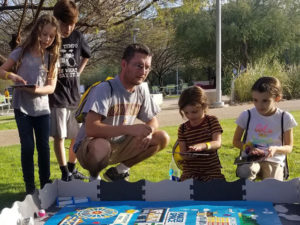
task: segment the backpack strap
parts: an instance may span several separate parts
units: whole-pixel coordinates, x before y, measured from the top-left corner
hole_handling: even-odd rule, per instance
[[[285,112],[283,110],[281,118],[281,141],[283,146],[284,144],[284,139],[283,141],[284,137],[283,135],[284,133],[284,116]]]
[[[282,145],[284,145],[284,117],[285,111],[282,112],[281,121],[281,137]],[[289,176],[289,169],[288,165],[287,154],[285,158],[284,174],[284,179],[287,180]]]
[[[111,91],[111,98],[113,93],[113,88],[110,80],[106,80],[108,83],[110,87]]]
[[[250,120],[251,118],[251,114],[249,109],[247,110],[248,114],[248,118],[246,127],[243,137],[242,141],[245,145],[245,143],[247,139],[248,132]]]
[[[250,120],[251,118],[251,114],[249,109],[247,110],[248,114],[248,118],[247,121],[246,128],[243,135],[242,141],[245,145],[247,138],[248,132]],[[241,158],[242,152],[244,150],[240,150],[239,158],[240,156]]]

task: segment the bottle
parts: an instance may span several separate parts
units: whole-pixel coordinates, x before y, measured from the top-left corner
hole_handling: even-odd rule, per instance
[[[177,181],[177,183],[180,179],[180,170],[177,166],[175,162],[173,156],[169,166],[169,174],[170,180]]]

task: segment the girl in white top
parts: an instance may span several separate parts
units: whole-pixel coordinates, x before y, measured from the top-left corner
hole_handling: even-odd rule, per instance
[[[271,77],[260,77],[251,88],[253,101],[255,107],[250,110],[250,120],[247,132],[247,138],[244,143],[242,139],[243,134],[247,127],[247,123],[249,116],[247,110],[242,113],[236,121],[237,125],[233,139],[233,145],[241,150],[244,157],[251,157],[259,160],[238,165],[237,174],[240,178],[254,180],[259,177],[260,179],[271,178],[283,180],[285,161],[286,155],[292,152],[293,144],[293,127],[297,126],[297,123],[291,114],[276,107],[276,103],[280,101],[282,94],[282,90],[280,82],[277,78]],[[283,115],[283,128],[281,121]]]
[[[35,143],[38,151],[39,178],[41,188],[50,181],[50,159],[49,136],[49,119],[50,111],[48,98],[48,94],[53,93],[56,85],[57,69],[57,63],[59,55],[60,42],[61,42],[58,23],[54,17],[49,15],[41,15],[23,44],[12,51],[7,60],[0,68],[0,74],[5,74],[5,79],[12,75],[17,75],[23,78],[27,83],[33,85],[30,87],[19,87],[14,89],[13,98],[13,106],[21,143],[21,159],[23,175],[27,194],[31,194],[35,191],[34,164],[33,156]],[[16,74],[11,72],[15,67]]]

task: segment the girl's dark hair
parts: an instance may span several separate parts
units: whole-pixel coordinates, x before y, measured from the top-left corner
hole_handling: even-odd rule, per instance
[[[266,92],[270,94],[274,97],[281,97],[282,95],[282,89],[280,81],[276,78],[274,77],[270,77],[266,76],[258,79],[254,84],[251,89],[251,91],[256,91],[262,93],[262,92]]]
[[[53,11],[53,15],[59,20],[60,20],[64,23],[69,24],[73,24],[77,23],[79,12],[75,2],[68,0],[59,0],[55,5]]]
[[[208,107],[208,104],[207,97],[204,90],[198,86],[194,86],[184,90],[180,96],[178,103],[179,109],[179,111],[182,117],[184,116],[183,112],[182,112],[184,108],[188,105],[196,106],[200,104],[204,112],[206,112]]]
[[[140,53],[144,54],[148,56],[152,56],[152,54],[150,50],[146,45],[142,44],[132,44],[128,46],[127,46],[123,54],[123,55],[122,59],[127,61],[128,62],[134,57],[135,53]]]
[[[22,59],[25,53],[26,52],[27,52],[34,47],[36,43],[38,43],[38,47],[42,57],[42,63],[46,69],[47,71],[48,69],[50,74],[54,75],[54,71],[56,63],[59,57],[59,51],[61,43],[61,39],[59,31],[59,25],[57,21],[54,16],[46,14],[45,14],[41,16],[40,16],[37,21],[34,25],[31,31],[24,41],[25,42],[21,44],[22,50],[20,56],[17,62],[16,63],[15,71],[17,71],[19,67],[22,63]],[[46,24],[51,24],[52,26],[56,28],[56,33],[55,38],[52,44],[47,49],[51,55],[50,60],[49,68],[45,65],[44,61],[44,57],[43,57],[45,53],[43,49],[41,48],[40,43],[40,36],[43,29]]]

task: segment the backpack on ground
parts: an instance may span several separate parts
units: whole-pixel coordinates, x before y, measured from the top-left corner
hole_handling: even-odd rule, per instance
[[[78,106],[75,112],[75,119],[76,119],[78,123],[80,123],[84,122],[84,120],[85,114],[82,112],[85,104],[87,100],[88,94],[90,93],[91,89],[95,87],[101,83],[103,82],[101,81],[97,81],[99,82],[96,82],[87,89],[83,94],[81,98]],[[113,90],[110,82],[108,81],[115,78],[112,77],[107,77],[105,80],[106,82],[107,80],[111,88],[111,95]]]

